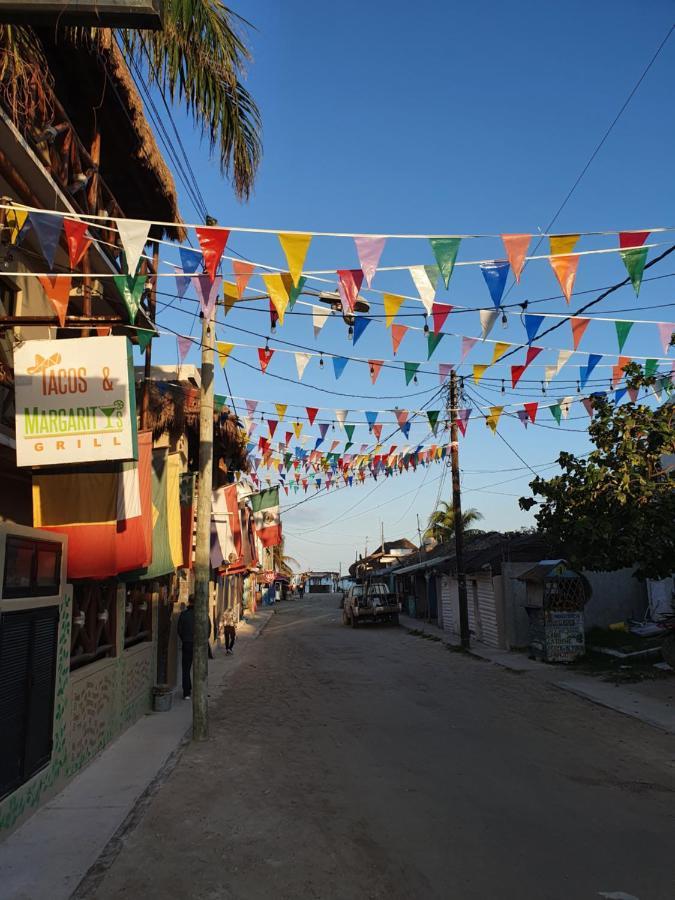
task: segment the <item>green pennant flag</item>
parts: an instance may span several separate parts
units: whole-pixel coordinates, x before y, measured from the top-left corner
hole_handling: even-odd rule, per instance
[[[157,336],[155,331],[148,329],[137,329],[136,333],[138,345],[141,351],[144,352],[153,338]]]
[[[411,362],[405,362],[404,364],[406,383],[408,386],[415,376],[420,364]]]
[[[284,456],[284,464],[286,469],[289,469],[293,454],[289,452],[287,452]]]
[[[557,403],[549,408],[552,415],[555,419],[559,426],[561,422],[561,404]]]
[[[130,323],[134,323],[138,311],[146,280],[145,275],[135,277],[125,275],[121,276],[114,276],[113,280],[127,308]]]
[[[658,367],[658,360],[654,359],[647,359],[645,363],[644,372],[645,376],[649,377],[653,376],[656,372]]]
[[[306,277],[302,276],[298,280],[297,286],[292,283],[288,287],[289,300],[288,309],[292,310],[295,303],[302,291],[306,281]]]
[[[350,441],[346,443],[345,446],[344,452],[346,453],[352,445],[354,444]]]
[[[424,268],[425,272],[430,283],[435,291],[438,280],[440,276],[440,270],[438,266],[432,265],[425,265]]]
[[[619,348],[619,352],[622,351],[627,338],[632,328],[634,323],[630,321],[616,321],[615,324]]]
[[[448,288],[450,278],[452,274],[461,240],[460,238],[431,238],[430,242],[444,282],[446,289]]]
[[[430,332],[427,336],[428,346],[428,359],[430,359],[433,353],[444,336],[444,333],[441,332],[437,333]]]
[[[436,433],[437,425],[439,415],[439,410],[428,410],[427,413],[429,424],[435,436]]]
[[[637,296],[639,293],[648,251],[648,247],[637,247],[619,251]]]
[[[354,424],[345,424],[344,429],[347,435],[348,439],[348,441],[351,441],[354,432],[355,426]]]

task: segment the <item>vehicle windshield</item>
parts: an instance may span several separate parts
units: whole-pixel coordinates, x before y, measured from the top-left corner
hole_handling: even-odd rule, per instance
[[[369,592],[372,595],[376,595],[380,596],[385,595],[389,593],[388,589],[386,585],[382,583],[378,583],[370,585]]]
[[[352,588],[352,592],[353,596],[357,597],[361,597],[364,593],[364,589],[362,585],[357,585]]]

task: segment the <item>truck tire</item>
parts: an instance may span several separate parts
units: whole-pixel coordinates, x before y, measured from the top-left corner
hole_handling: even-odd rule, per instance
[[[397,613],[391,616],[391,623],[395,626],[399,626],[399,614]]]
[[[672,632],[665,637],[662,643],[661,650],[663,659],[671,668],[675,669],[675,632]]]
[[[350,623],[353,629],[358,627],[358,622],[357,617],[352,614]]]

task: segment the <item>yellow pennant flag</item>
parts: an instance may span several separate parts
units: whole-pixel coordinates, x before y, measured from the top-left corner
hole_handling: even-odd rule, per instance
[[[580,235],[578,234],[570,234],[566,235],[562,235],[552,236],[549,238],[550,250],[551,255],[569,254],[573,251],[575,246],[579,239]]]
[[[296,438],[299,439],[302,431],[303,426],[302,423],[298,422],[294,422],[293,424],[293,428],[295,435]]]
[[[394,294],[384,293],[383,298],[386,320],[386,326],[391,327],[395,316],[403,302],[404,297]]]
[[[289,302],[289,295],[283,281],[282,275],[278,272],[273,274],[267,274],[262,276],[263,281],[278,315],[280,324],[283,325],[284,321],[284,314]]]
[[[21,209],[11,209],[7,211],[6,220],[6,226],[10,229],[9,242],[12,246],[15,244],[28,216],[28,211]]]
[[[216,345],[220,363],[224,367],[228,360],[229,356],[231,352],[234,347],[234,344],[220,341],[217,341]]]
[[[549,261],[568,303],[570,302],[580,259],[579,255],[571,255],[580,235],[578,234],[550,236],[550,254]]]
[[[493,353],[493,357],[491,363],[493,365],[504,355],[511,346],[511,343],[501,342],[497,342],[494,346]]]
[[[279,421],[283,421],[287,408],[287,404],[275,403],[275,407],[279,418]]]
[[[224,315],[226,316],[232,307],[237,301],[239,298],[237,287],[234,283],[224,281],[222,285],[224,305]]]
[[[483,376],[489,365],[483,364],[473,364],[473,377],[475,384],[478,384]]]
[[[503,410],[504,406],[495,406],[491,408],[490,415],[486,419],[486,425],[488,425],[494,433],[496,430],[498,422]]]
[[[288,267],[294,284],[296,287],[302,274],[303,267],[312,236],[303,234],[293,234],[279,233],[278,237],[287,261]]]

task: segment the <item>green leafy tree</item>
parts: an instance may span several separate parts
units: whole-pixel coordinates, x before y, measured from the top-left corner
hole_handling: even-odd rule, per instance
[[[450,503],[441,501],[438,507],[431,515],[424,536],[432,538],[439,543],[446,542],[454,536],[455,530],[455,516],[453,507]],[[477,529],[470,529],[473,524],[483,519],[482,514],[474,508],[470,508],[462,512],[462,522],[465,533],[469,530],[475,533]]]
[[[521,498],[519,502],[523,510],[539,504],[536,519],[539,527],[560,545],[573,566],[593,570],[611,570],[636,565],[636,577],[662,578],[670,575],[675,565],[675,482],[671,457],[675,450],[674,408],[671,400],[654,408],[638,401],[616,405],[604,396],[593,397],[594,416],[589,426],[589,435],[596,448],[584,459],[563,451],[558,458],[562,472],[548,480],[537,477],[530,484],[533,494],[543,499]],[[638,365],[632,364],[626,371],[630,388],[654,388],[657,377],[646,377]],[[664,388],[670,389],[670,381],[657,376]]]
[[[289,577],[293,574],[293,566],[300,568],[300,563],[294,558],[285,554],[285,543],[282,537],[281,545],[271,547],[271,557],[272,567],[274,571]]]

